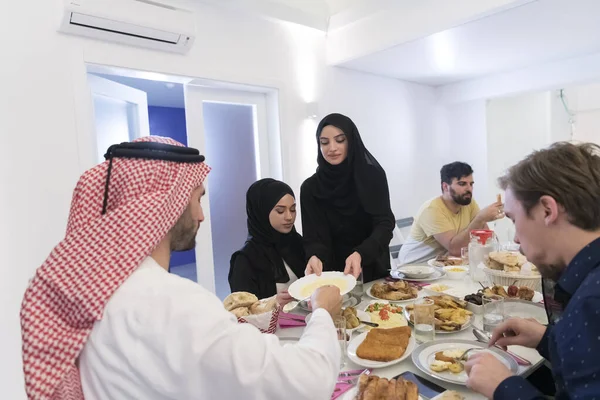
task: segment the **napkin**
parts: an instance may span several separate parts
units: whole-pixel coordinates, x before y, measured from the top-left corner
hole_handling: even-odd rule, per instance
[[[305,321],[305,317],[301,315],[281,312],[279,316],[279,324],[280,328],[286,328],[306,326],[306,322],[301,322],[296,320]]]

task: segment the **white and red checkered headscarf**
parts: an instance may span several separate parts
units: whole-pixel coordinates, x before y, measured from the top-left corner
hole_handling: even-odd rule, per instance
[[[29,399],[83,400],[79,371],[76,362],[95,322],[102,318],[104,307],[113,294],[167,234],[183,213],[189,203],[191,192],[203,182],[211,169],[202,162],[183,162],[137,158],[113,158],[111,169],[107,161],[85,172],[80,179],[74,191],[65,238],[56,246],[42,266],[38,269],[25,294],[21,311],[22,347],[26,391]],[[152,142],[178,146],[183,146],[174,140],[158,137],[145,137],[135,142]],[[108,172],[110,176],[105,214],[103,208]]]

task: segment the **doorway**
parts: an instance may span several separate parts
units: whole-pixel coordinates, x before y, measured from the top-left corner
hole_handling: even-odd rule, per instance
[[[205,220],[198,233],[196,250],[173,253],[170,265],[171,272],[199,283],[222,299],[230,293],[227,278],[231,254],[244,245],[247,236],[245,202],[246,189],[255,181],[264,177],[281,178],[281,153],[279,144],[278,119],[276,93],[263,88],[245,87],[241,90],[234,90],[235,86],[224,86],[216,81],[213,88],[210,81],[187,78],[90,65],[88,72],[88,84],[92,98],[94,131],[97,162],[103,161],[103,155],[109,145],[147,135],[157,135],[170,137],[186,145],[200,149],[212,169],[207,182],[207,195],[203,201]]]

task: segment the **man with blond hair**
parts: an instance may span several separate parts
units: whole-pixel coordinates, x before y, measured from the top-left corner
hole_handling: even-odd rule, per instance
[[[600,353],[600,147],[594,144],[557,143],[546,149],[535,152],[511,168],[499,181],[501,188],[506,190],[504,212],[515,224],[515,241],[530,261],[536,264],[543,277],[543,288],[549,324],[545,326],[531,320],[510,318],[494,330],[491,342],[501,346],[518,345],[535,348],[551,363],[557,399],[600,399],[600,363],[597,358]],[[495,357],[485,352],[469,357],[466,367],[469,387],[489,398],[505,400],[544,398],[535,388],[522,377],[515,376]]]

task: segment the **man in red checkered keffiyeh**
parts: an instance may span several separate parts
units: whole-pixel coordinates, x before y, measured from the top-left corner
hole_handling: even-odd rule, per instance
[[[75,188],[66,235],[38,270],[25,294],[21,314],[23,353],[26,392],[30,400],[85,400],[242,399],[330,399],[340,367],[340,350],[331,316],[340,308],[341,297],[337,288],[321,288],[312,300],[314,311],[298,346],[282,346],[275,336],[264,334],[250,324],[240,324],[216,296],[195,282],[168,273],[170,252],[194,248],[197,229],[204,218],[200,201],[204,191],[203,183],[209,171],[198,151],[186,148],[169,139],[149,137],[111,147],[106,154],[107,161],[83,174]]]
[[[144,137],[131,144],[111,148],[107,154],[108,160],[83,174],[75,189],[65,238],[55,247],[46,261],[37,271],[26,292],[21,311],[23,346],[23,359],[27,394],[30,399],[83,399],[76,360],[85,344],[95,322],[101,319],[105,305],[112,295],[169,233],[182,215],[189,217],[190,195],[201,186],[210,169],[204,163],[197,150],[186,148],[174,140],[158,137]],[[187,221],[192,227],[190,232],[192,247],[199,221]]]

